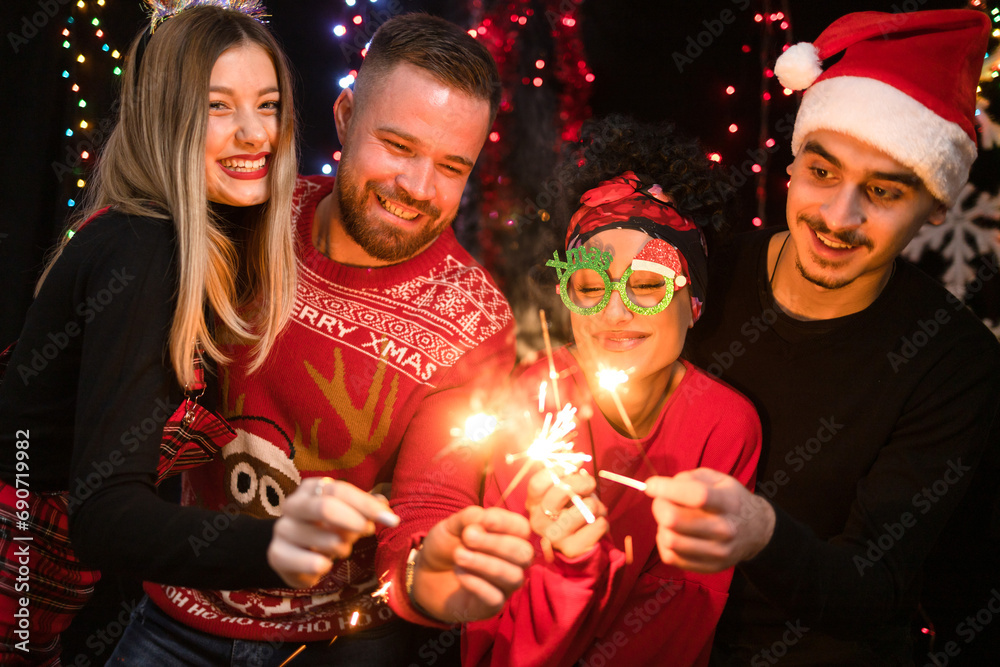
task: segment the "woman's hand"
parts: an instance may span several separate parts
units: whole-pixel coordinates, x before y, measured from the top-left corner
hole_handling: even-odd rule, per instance
[[[529,514],[529,520],[532,530],[541,537],[548,539],[553,548],[569,558],[574,558],[585,553],[595,546],[609,528],[606,507],[593,494],[596,488],[596,480],[584,472],[579,472],[560,478],[547,468],[533,474],[528,484],[525,506]],[[582,512],[571,500],[574,493],[579,497],[596,519],[593,523],[588,524]]]
[[[384,497],[370,495],[347,482],[324,478],[307,478],[284,502],[282,516],[277,520],[268,550],[268,563],[291,588],[305,588],[313,586],[332,568],[334,559],[345,559],[350,555],[355,542],[362,537],[374,534],[376,523],[392,527],[399,523],[399,517],[391,511]]]

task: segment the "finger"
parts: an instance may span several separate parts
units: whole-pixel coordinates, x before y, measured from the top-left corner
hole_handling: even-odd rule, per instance
[[[672,478],[664,477],[652,477],[647,480],[647,487],[645,492],[649,497],[666,499],[677,504],[692,508],[698,508],[716,512],[725,511],[732,503],[729,499],[731,488],[715,486],[701,479],[693,477],[689,474],[682,473]]]
[[[361,536],[356,533],[342,534],[320,528],[313,524],[291,520],[286,520],[284,517],[275,524],[274,531],[275,536],[303,549],[311,550],[335,558],[344,559],[350,555],[353,543]]]
[[[490,616],[502,608],[508,596],[505,592],[474,574],[467,572],[462,568],[456,567],[455,574],[460,586],[471,595],[481,604],[490,610]]]
[[[329,496],[316,497],[318,518],[314,522],[325,529],[346,533],[355,533],[359,535],[372,535],[375,531],[375,524],[358,511],[354,506],[335,497]]]
[[[548,469],[544,468],[532,475],[528,481],[526,499],[526,505],[534,505],[540,503],[544,496],[553,488],[554,480],[551,473]]]
[[[663,547],[658,544],[658,551],[662,562],[669,565],[685,570],[693,572],[709,574],[722,572],[736,564],[716,559],[688,557],[678,554],[667,548]]]
[[[576,557],[585,553],[593,548],[609,530],[609,522],[602,517],[597,519],[591,524],[584,524],[581,528],[570,535],[558,545],[560,551],[568,557]]]
[[[330,495],[350,506],[356,511],[370,521],[391,527],[397,526],[400,520],[398,516],[385,506],[381,500],[349,483],[342,481],[336,481],[331,484],[327,483],[321,487],[325,495]]]
[[[470,552],[479,553],[504,560],[520,568],[526,568],[533,562],[534,550],[526,535],[522,537],[514,535],[486,532],[478,525],[473,525],[468,527],[463,531],[461,548]]]
[[[477,523],[488,532],[492,533],[509,535],[525,539],[529,537],[531,532],[528,519],[521,514],[512,512],[502,508],[496,507],[483,510],[477,515]]]
[[[576,494],[582,496],[587,496],[593,493],[596,489],[597,484],[595,478],[585,474],[584,475],[582,469],[580,472],[560,478],[562,483],[570,488]]]
[[[317,553],[302,549],[294,545],[280,540],[273,540],[268,549],[267,556],[268,562],[272,569],[276,572],[288,583],[296,587],[308,587],[313,585],[332,568],[333,563],[331,559]]]
[[[365,531],[365,524],[371,520],[390,526],[399,519],[375,498],[361,491],[349,483],[337,481],[327,478],[308,478],[288,497],[283,505],[283,515],[302,521],[322,522],[360,532],[373,532],[373,527]],[[340,517],[334,514],[343,511],[344,507],[349,507],[349,511]],[[329,505],[330,499],[336,499],[336,503]]]
[[[466,526],[470,525],[477,522],[488,512],[481,507],[475,506],[470,506],[452,514],[439,524],[446,532],[456,538],[460,538]],[[499,508],[490,508],[493,509],[501,509]]]
[[[735,529],[732,523],[725,516],[677,505],[669,501],[658,498],[652,502],[652,513],[659,527],[669,529],[681,534],[693,537],[726,541],[734,539],[735,535]]]
[[[662,560],[667,563],[682,568],[702,572],[718,572],[734,565],[738,559],[727,546],[711,540],[705,540],[683,536],[668,530],[659,530],[656,537],[657,545]]]
[[[469,574],[484,580],[494,587],[503,591],[505,596],[512,593],[524,583],[524,568],[510,562],[504,558],[477,551],[472,551],[463,547],[458,547],[454,553],[455,562],[457,567]]]
[[[588,523],[583,515],[575,505],[570,506],[561,513],[558,519],[552,521],[543,529],[542,536],[547,537],[556,546],[563,550],[563,542],[586,527],[595,525],[598,521],[602,521],[601,517],[606,516],[607,511],[604,505],[595,498],[589,497],[582,500],[595,517],[594,523]],[[606,525],[606,521],[601,525]],[[599,532],[603,534],[603,530]]]

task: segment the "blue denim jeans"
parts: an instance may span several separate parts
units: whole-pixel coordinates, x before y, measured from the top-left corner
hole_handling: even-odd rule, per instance
[[[135,608],[129,625],[108,662],[107,666],[155,667],[278,667],[294,653],[303,643],[293,641],[277,644],[261,641],[231,639],[204,633],[176,621],[163,612],[147,597]],[[458,631],[444,631],[416,626],[397,619],[382,626],[353,636],[340,637],[331,646],[327,640],[306,643],[306,648],[291,661],[289,667],[323,666],[328,667],[372,665],[382,667],[434,664],[438,667],[445,664],[457,664]],[[451,636],[445,639],[449,649],[447,654],[440,654],[440,638],[449,632]]]

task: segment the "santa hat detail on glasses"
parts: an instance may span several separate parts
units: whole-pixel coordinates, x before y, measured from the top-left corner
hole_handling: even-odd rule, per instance
[[[851,13],[832,23],[813,43],[795,44],[779,57],[774,70],[783,86],[795,90],[805,90],[794,128],[791,151],[797,156],[809,132],[817,130],[839,131],[865,142],[913,170],[936,199],[952,205],[967,180],[970,167],[978,152],[973,120],[976,88],[986,50],[990,24],[987,15],[973,10],[941,10],[894,14],[874,12]],[[843,57],[823,72],[821,61],[843,52]]]

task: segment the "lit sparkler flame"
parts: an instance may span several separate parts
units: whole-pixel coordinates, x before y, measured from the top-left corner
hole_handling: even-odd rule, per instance
[[[575,415],[578,409],[568,402],[553,418],[552,413],[546,413],[543,425],[535,439],[525,451],[517,454],[507,454],[506,459],[508,465],[519,459],[527,460],[503,494],[504,499],[526,474],[531,462],[540,462],[548,469],[554,485],[568,492],[572,503],[577,507],[588,524],[592,523],[597,519],[583,501],[570,487],[561,480],[555,470],[561,470],[562,474],[567,475],[577,472],[581,464],[593,460],[590,455],[574,451],[571,436],[576,430]]]
[[[535,439],[524,452],[517,454],[507,454],[506,459],[508,464],[522,458],[526,458],[543,463],[548,468],[560,468],[563,474],[571,474],[577,471],[580,465],[591,460],[591,456],[583,453],[574,451],[571,436],[576,428],[575,415],[577,411],[576,407],[568,403],[553,417],[552,413],[547,413],[542,427]]]
[[[486,439],[494,433],[498,424],[498,419],[495,415],[484,413],[477,413],[469,417],[466,421],[464,431],[465,438],[471,442],[478,443]]]
[[[355,610],[352,615],[349,623],[351,627],[355,627],[357,625],[359,618],[360,614],[359,611]]]
[[[490,438],[496,430],[499,424],[499,419],[496,415],[489,413],[475,413],[467,418],[463,428],[453,427],[450,433],[455,439],[452,443],[445,447],[435,456],[435,460],[451,453],[461,448],[476,448]]]
[[[389,591],[392,585],[392,580],[388,581],[384,581],[379,588],[372,592],[371,597],[380,601],[384,604],[388,604]],[[389,572],[387,570],[380,579],[381,580],[388,576]]]
[[[604,368],[597,371],[596,374],[600,386],[610,392],[616,391],[618,387],[628,381],[628,375],[626,371],[612,368]]]
[[[631,437],[638,440],[638,436],[626,411],[617,392],[617,388],[628,381],[628,373],[623,370],[611,368],[601,368],[596,372],[596,376],[601,387],[610,393],[623,424]]]

